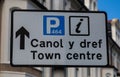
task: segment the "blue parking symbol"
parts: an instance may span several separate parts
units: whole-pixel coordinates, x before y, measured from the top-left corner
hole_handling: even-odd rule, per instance
[[[65,35],[65,31],[64,20],[64,16],[52,16],[47,15],[43,16],[43,35]]]

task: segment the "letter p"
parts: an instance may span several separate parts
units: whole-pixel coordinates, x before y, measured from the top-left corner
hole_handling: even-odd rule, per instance
[[[55,28],[59,27],[60,23],[59,19],[55,17],[50,18],[52,17],[48,17],[47,20],[47,33],[50,34],[51,33],[51,29],[54,28]]]
[[[43,16],[43,34],[46,35],[64,35],[65,34],[64,31],[64,16]]]

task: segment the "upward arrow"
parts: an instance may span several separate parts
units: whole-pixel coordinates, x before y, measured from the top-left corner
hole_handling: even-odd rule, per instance
[[[26,35],[29,39],[29,32],[23,27],[21,27],[16,33],[16,39],[19,35],[20,37],[20,49],[24,49],[25,47],[25,37]]]

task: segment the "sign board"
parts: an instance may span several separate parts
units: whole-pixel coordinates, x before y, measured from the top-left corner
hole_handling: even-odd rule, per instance
[[[106,20],[106,14],[103,12],[89,12],[61,11],[50,11],[30,10],[15,10],[13,11],[12,12],[11,39],[10,49],[11,53],[11,64],[14,66],[64,66],[104,66],[108,65],[108,52],[107,41]]]

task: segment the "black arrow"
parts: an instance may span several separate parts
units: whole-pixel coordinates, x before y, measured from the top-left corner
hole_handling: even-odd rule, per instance
[[[29,39],[29,32],[23,27],[21,27],[16,33],[16,39],[19,35],[20,37],[20,49],[24,49],[25,47],[25,37],[26,35]]]

